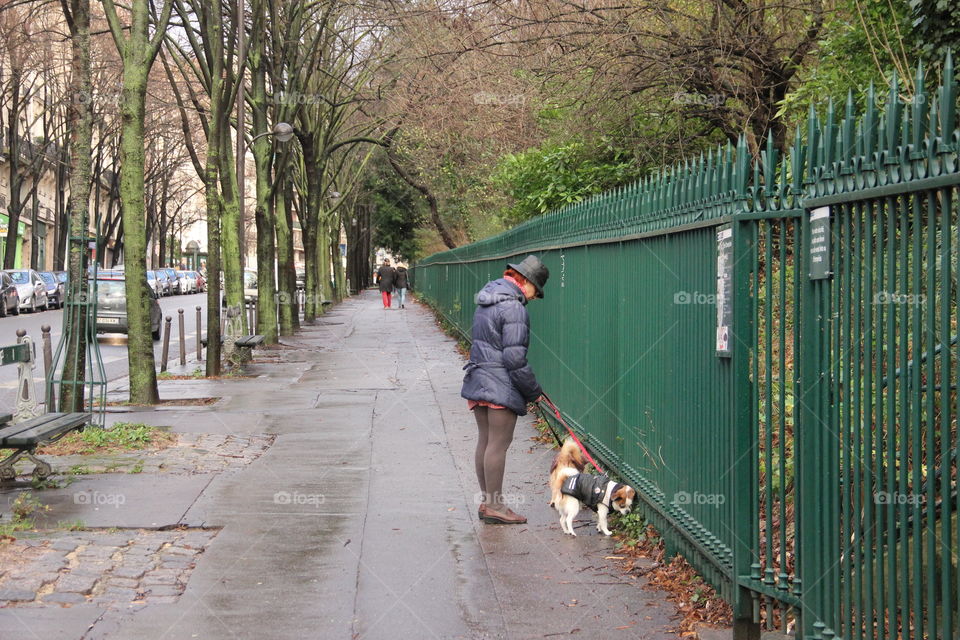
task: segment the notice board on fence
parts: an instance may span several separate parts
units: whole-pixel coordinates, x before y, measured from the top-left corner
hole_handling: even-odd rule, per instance
[[[730,337],[732,318],[732,305],[733,245],[732,225],[725,225],[717,228],[717,268],[716,297],[715,301],[717,315],[716,338],[716,356],[731,357],[730,342]]]
[[[821,207],[811,210],[809,220],[809,230],[810,236],[809,249],[810,267],[809,278],[814,280],[831,278],[832,274],[830,270],[830,207]]]

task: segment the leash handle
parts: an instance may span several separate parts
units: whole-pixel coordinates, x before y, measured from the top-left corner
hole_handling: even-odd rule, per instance
[[[604,474],[604,472],[589,453],[586,448],[578,438],[570,426],[564,421],[558,408],[544,391],[541,396],[553,411],[557,419],[565,428],[589,461],[600,474]]]

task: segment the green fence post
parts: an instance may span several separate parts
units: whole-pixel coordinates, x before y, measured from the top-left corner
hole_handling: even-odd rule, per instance
[[[730,525],[733,534],[732,538],[734,590],[733,607],[734,622],[733,633],[734,640],[758,640],[760,636],[758,603],[752,590],[743,586],[740,581],[751,577],[758,561],[754,528],[758,517],[757,508],[758,489],[754,469],[757,463],[757,430],[754,422],[753,389],[755,382],[751,380],[751,354],[755,334],[754,330],[753,297],[751,290],[753,272],[756,263],[753,242],[753,221],[737,220],[735,212],[732,224],[733,264],[731,300],[733,315],[730,342],[732,377],[730,393],[733,409],[732,442],[730,447],[728,492],[731,497],[733,520]],[[743,136],[737,146],[735,189],[738,201],[735,210],[745,207],[747,195],[746,183],[750,157]]]

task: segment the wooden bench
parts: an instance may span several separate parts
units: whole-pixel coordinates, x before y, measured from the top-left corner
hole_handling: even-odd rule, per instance
[[[235,345],[239,347],[253,348],[262,344],[266,337],[262,335],[250,335],[248,336],[240,336],[235,341]]]
[[[24,457],[34,464],[33,476],[38,479],[47,478],[52,472],[52,466],[34,455],[36,447],[54,442],[73,431],[84,427],[91,422],[92,414],[80,412],[74,413],[41,413],[36,398],[32,373],[34,366],[34,354],[33,343],[23,330],[18,330],[18,344],[0,348],[0,366],[17,363],[19,367],[17,409],[13,415],[0,415],[0,449],[13,449],[12,453],[0,462],[0,483],[16,479],[15,464]]]
[[[258,346],[264,342],[266,336],[260,335],[251,335],[247,336],[240,336],[235,341],[235,345],[241,347],[253,347]],[[202,347],[206,347],[208,343],[207,337],[203,337],[201,340]],[[221,346],[224,342],[223,335],[221,337]]]

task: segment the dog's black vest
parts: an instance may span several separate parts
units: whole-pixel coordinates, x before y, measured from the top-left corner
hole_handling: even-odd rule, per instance
[[[592,510],[597,511],[597,504],[602,501],[609,478],[605,475],[595,475],[587,473],[581,473],[568,477],[563,484],[561,490],[562,493],[576,498]]]

